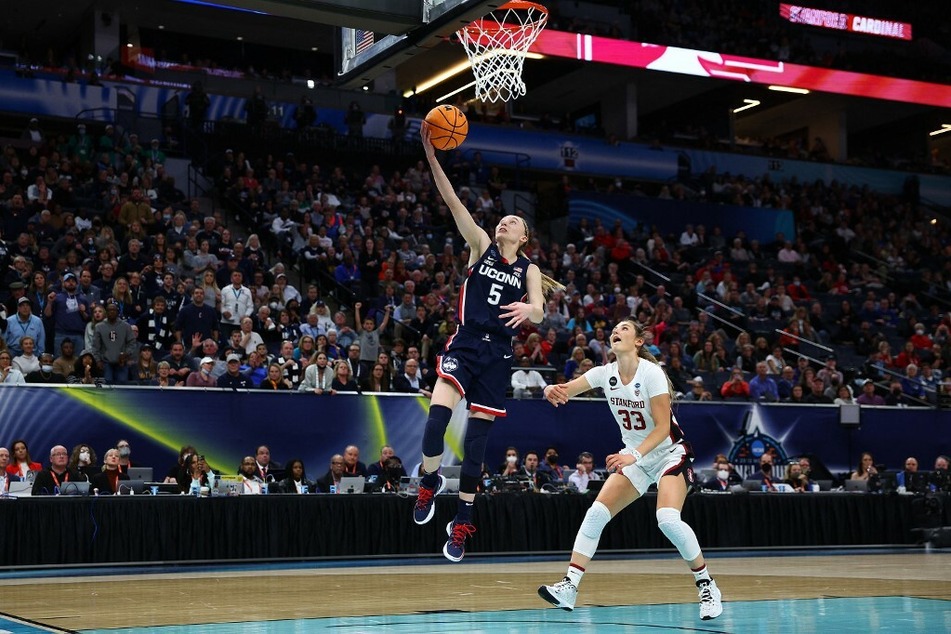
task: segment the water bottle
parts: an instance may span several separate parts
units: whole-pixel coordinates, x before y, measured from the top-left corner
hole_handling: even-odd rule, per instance
[[[329,493],[331,494],[335,494],[337,493],[337,489],[336,485],[331,484],[329,488]]]
[[[308,486],[306,485],[302,485],[301,488],[301,494],[308,494],[309,490]]]
[[[197,497],[200,497],[200,481],[196,480],[193,480],[190,487],[190,495]]]

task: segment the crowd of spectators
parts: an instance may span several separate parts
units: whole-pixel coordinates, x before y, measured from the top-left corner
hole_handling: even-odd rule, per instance
[[[109,127],[90,135],[81,123],[74,136],[48,139],[23,151],[8,147],[0,157],[4,283],[0,369],[4,382],[66,382],[279,389],[326,393],[345,391],[401,391],[427,395],[435,380],[433,358],[456,327],[455,302],[469,256],[421,161],[386,176],[376,164],[361,174],[293,157],[257,157],[228,149],[216,162],[220,197],[255,225],[229,228],[220,208],[204,212],[199,200],[186,200],[164,172],[162,148]],[[951,351],[945,309],[951,278],[946,227],[932,222],[909,202],[864,188],[715,174],[705,174],[708,201],[791,209],[796,214],[797,235],[763,244],[744,235],[724,236],[717,227],[687,226],[680,235],[664,235],[645,226],[633,232],[583,221],[572,226],[566,241],[546,244],[536,235],[525,252],[568,290],[550,299],[543,324],[525,327],[515,345],[516,365],[542,370],[549,382],[563,380],[612,359],[605,335],[619,318],[631,314],[650,327],[651,346],[684,397],[825,402],[849,400],[871,378],[873,395],[889,404],[936,403]],[[446,160],[447,170],[478,225],[491,228],[505,212],[499,194],[508,184],[499,168],[456,154]],[[521,396],[537,395],[539,381],[521,369],[513,386]],[[676,199],[683,191],[676,185],[657,194]]]

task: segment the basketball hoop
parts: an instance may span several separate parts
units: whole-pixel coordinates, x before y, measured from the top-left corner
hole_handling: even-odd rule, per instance
[[[530,46],[547,24],[548,12],[544,6],[525,0],[511,0],[487,15],[458,30],[457,34],[464,46],[475,76],[477,98],[484,102],[509,101],[525,94],[526,88],[522,78],[524,60]]]

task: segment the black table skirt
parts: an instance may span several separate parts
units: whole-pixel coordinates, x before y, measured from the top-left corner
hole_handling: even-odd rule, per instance
[[[446,538],[445,527],[457,510],[455,497],[439,496],[434,521],[419,528],[411,520],[413,500],[393,496],[371,495],[248,496],[236,498],[203,498],[140,495],[135,497],[27,498],[0,501],[0,566],[63,564],[367,556],[439,553]],[[951,525],[951,504],[938,497],[938,509],[912,497],[857,494],[751,494],[743,495],[694,495],[688,498],[682,517],[695,529],[702,546],[736,548],[913,544],[920,538],[912,529],[926,524]],[[472,553],[569,551],[583,516],[593,500],[591,496],[505,493],[477,499],[475,517],[478,529],[469,548]],[[600,542],[600,549],[643,549],[672,548],[657,528],[654,514],[656,497],[650,496],[631,505],[608,525]]]

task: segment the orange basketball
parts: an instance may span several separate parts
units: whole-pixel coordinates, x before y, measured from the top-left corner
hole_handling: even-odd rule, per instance
[[[451,150],[457,148],[466,138],[468,131],[468,122],[464,112],[452,105],[441,105],[434,108],[426,115],[425,120],[430,128],[430,141],[437,150]]]

